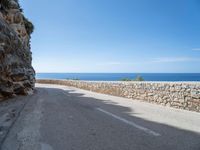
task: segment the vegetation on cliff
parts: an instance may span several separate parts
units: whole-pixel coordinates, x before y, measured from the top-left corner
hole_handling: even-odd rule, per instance
[[[31,35],[33,33],[34,29],[34,25],[31,23],[33,22],[31,22],[25,17],[23,17],[25,27],[28,34]]]

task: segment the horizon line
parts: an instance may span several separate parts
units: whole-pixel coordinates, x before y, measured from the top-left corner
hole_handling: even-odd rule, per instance
[[[135,74],[200,74],[200,72],[36,72],[36,74],[41,73],[56,73],[61,74],[61,73],[76,74],[98,74],[96,73],[101,74],[132,74],[130,73]]]

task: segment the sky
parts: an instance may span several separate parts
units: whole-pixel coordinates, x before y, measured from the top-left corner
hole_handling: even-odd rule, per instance
[[[60,0],[56,2],[48,0],[20,0],[20,3],[24,10],[25,16],[31,20],[35,26],[35,30],[32,35],[31,44],[33,55],[33,65],[37,73],[43,72],[90,73],[181,73],[200,73],[200,0],[108,0]]]

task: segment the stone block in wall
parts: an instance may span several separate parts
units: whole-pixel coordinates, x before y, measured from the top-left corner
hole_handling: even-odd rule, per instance
[[[192,91],[191,93],[191,97],[196,99],[200,99],[200,91],[199,91],[195,90],[197,91]]]

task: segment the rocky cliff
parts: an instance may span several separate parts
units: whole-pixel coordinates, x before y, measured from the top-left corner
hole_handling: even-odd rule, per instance
[[[32,60],[32,54],[30,50],[30,40],[31,36],[30,36],[33,31],[33,27],[32,23],[27,20],[24,16],[22,10],[19,5],[18,0],[0,0],[0,100],[14,95],[23,94],[28,94],[32,93],[34,87],[35,79],[35,72],[31,64]]]

